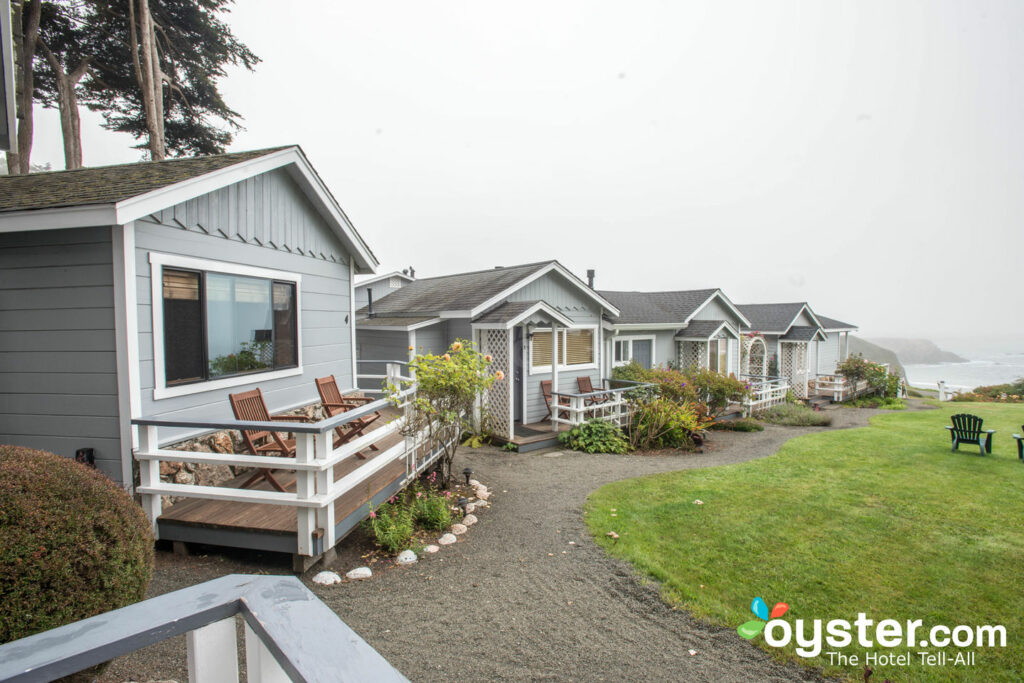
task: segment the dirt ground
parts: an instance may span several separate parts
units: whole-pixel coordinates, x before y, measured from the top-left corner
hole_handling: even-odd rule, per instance
[[[714,432],[702,453],[649,456],[589,455],[555,449],[519,455],[491,448],[463,449],[456,460],[456,472],[467,466],[493,493],[490,506],[458,543],[407,568],[377,561],[372,579],[324,587],[310,583],[316,567],[302,579],[350,626],[409,678],[415,681],[482,680],[543,680],[818,681],[821,674],[794,664],[782,664],[729,629],[710,626],[662,602],[656,584],[639,577],[629,564],[609,557],[588,537],[581,509],[590,492],[607,482],[658,472],[725,465],[770,456],[789,438],[823,429],[768,426],[760,433]],[[182,557],[159,551],[150,595],[160,594],[230,573],[290,573],[288,557],[207,549],[204,554]],[[184,637],[179,637],[114,661],[102,681],[186,680]],[[343,543],[331,568],[341,573],[364,564],[371,545],[357,533]],[[832,429],[862,426],[877,410],[835,408]]]

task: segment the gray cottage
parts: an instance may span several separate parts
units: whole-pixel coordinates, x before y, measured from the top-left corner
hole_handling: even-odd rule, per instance
[[[751,323],[742,331],[747,335],[750,362],[749,375],[768,375],[773,362],[778,369],[778,374],[787,380],[793,394],[799,398],[809,398],[809,384],[815,377],[815,366],[812,362],[812,354],[816,349],[818,343],[828,341],[828,336],[824,330],[821,322],[806,302],[791,303],[747,304],[738,306]]]
[[[260,386],[271,411],[282,411],[316,401],[315,377],[333,374],[343,389],[355,387],[353,274],[375,272],[377,260],[297,146],[256,151],[0,178],[0,441],[96,460],[95,465],[117,482],[131,486],[133,444],[139,437],[130,420],[142,416],[216,420],[232,417],[226,394]],[[187,436],[180,430],[162,430],[163,442]]]
[[[484,406],[495,434],[511,440],[519,425],[540,424],[549,417],[543,391],[546,381],[554,391],[577,391],[577,377],[589,377],[596,389],[601,386],[604,363],[602,318],[619,316],[619,308],[556,261],[542,262],[415,280],[392,292],[357,311],[357,354],[361,364],[376,360],[406,360],[414,352],[441,353],[456,339],[472,340],[483,353],[493,356],[493,367],[503,372],[504,378],[493,385],[484,398]]]
[[[602,295],[617,306],[621,312],[620,317],[605,321],[609,363],[613,367],[635,361],[646,367],[674,365],[681,368],[696,366],[725,374],[738,374],[740,366],[740,329],[750,323],[720,288],[682,291],[651,292],[601,291]]]
[[[415,280],[414,269],[410,268],[402,271],[395,271],[357,280],[355,284],[355,305],[358,310],[367,305],[371,298],[379,299]]]

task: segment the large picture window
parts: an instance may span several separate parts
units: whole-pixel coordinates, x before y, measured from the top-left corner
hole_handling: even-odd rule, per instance
[[[591,328],[558,329],[558,348],[559,368],[568,370],[595,365],[595,329]],[[552,364],[552,334],[549,330],[532,333],[530,349],[530,367],[532,372],[550,371]]]
[[[249,374],[272,373],[277,377],[300,372],[300,334],[298,304],[299,276],[244,266],[153,254],[151,258],[154,264],[154,360],[157,364],[154,398],[161,398],[247,383]]]

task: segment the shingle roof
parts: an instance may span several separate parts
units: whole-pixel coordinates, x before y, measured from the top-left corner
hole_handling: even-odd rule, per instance
[[[816,316],[825,331],[831,330],[846,329],[857,329],[856,325],[840,321],[839,320],[816,314]]]
[[[812,326],[798,326],[794,325],[786,334],[780,337],[781,340],[790,341],[812,341],[819,332],[819,328]]]
[[[282,150],[287,146],[259,150],[198,157],[169,159],[161,161],[136,163],[0,177],[0,211],[10,211],[99,204],[111,204],[167,186]]]
[[[613,321],[618,324],[669,323],[682,323],[719,290],[713,289],[662,292],[609,291],[602,290],[597,292],[621,310],[620,316]]]
[[[373,303],[376,315],[439,313],[448,310],[470,310],[554,262],[552,261],[534,263],[430,278],[419,278]],[[367,308],[363,307],[360,312],[366,312]]]
[[[808,305],[804,302],[790,303],[753,304],[736,305],[751,322],[750,329],[767,332],[782,332],[786,330],[797,316],[803,307]]]
[[[537,304],[542,302],[538,301],[528,301],[524,302],[506,302],[475,318],[472,322],[479,323],[503,323],[508,322]]]
[[[404,327],[434,319],[438,316],[429,315],[427,316],[378,317],[359,319],[356,323],[358,328],[389,327]]]
[[[695,320],[690,322],[687,326],[676,333],[677,337],[697,339],[710,339],[725,323],[725,321],[719,320]]]

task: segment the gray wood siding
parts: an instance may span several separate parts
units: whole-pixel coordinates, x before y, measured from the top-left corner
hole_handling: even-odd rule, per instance
[[[408,356],[408,333],[403,331],[363,330],[357,329],[357,357],[360,361],[383,360],[405,360]],[[380,364],[367,364],[359,368],[360,374],[384,374],[384,368]]]
[[[183,417],[227,418],[232,415],[226,395],[260,386],[271,411],[279,411],[318,400],[313,378],[333,374],[343,390],[355,386],[351,370],[352,351],[349,322],[350,294],[349,256],[340,242],[284,170],[279,170],[241,182],[170,208],[136,223],[136,268],[141,398],[141,414]],[[269,381],[254,375],[250,384],[154,401],[153,341],[151,298],[151,251],[234,263],[301,274],[300,295],[300,323],[302,339],[303,374]],[[180,439],[185,433],[167,431],[169,436]]]
[[[528,284],[508,297],[508,301],[529,301],[542,300],[555,307],[578,325],[599,325],[601,313],[598,305],[556,273],[549,273]],[[529,355],[527,350],[524,354],[524,369],[526,408],[524,423],[541,421],[547,414],[540,383],[551,378],[550,373],[531,374],[529,370]],[[599,331],[595,330],[594,342],[598,367],[580,370],[559,370],[559,386],[561,390],[574,392],[578,390],[575,378],[586,375],[591,377],[595,387],[599,386],[602,375],[601,371],[602,349],[599,343]]]
[[[111,228],[100,227],[0,234],[0,442],[47,450],[71,458],[78,448],[94,448],[98,468],[117,482],[121,477],[114,322]]]
[[[449,341],[447,330],[447,325],[444,321],[415,331],[416,353],[442,354],[446,352],[454,339]]]

